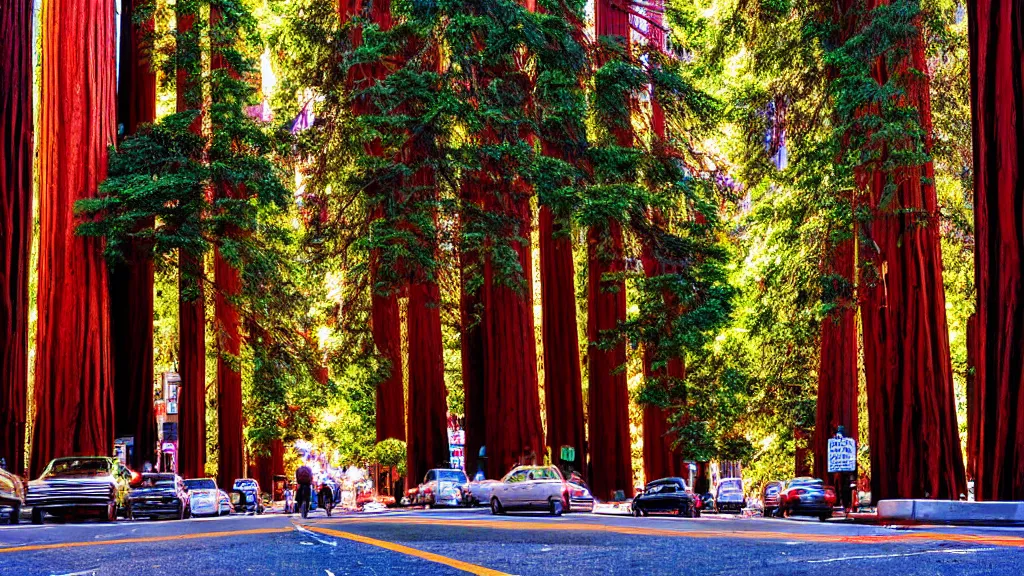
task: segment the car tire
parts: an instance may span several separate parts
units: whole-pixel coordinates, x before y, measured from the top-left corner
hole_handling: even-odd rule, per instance
[[[823,513],[824,514],[819,515],[819,519],[821,522],[825,522],[830,519],[832,515]]]
[[[563,502],[559,499],[553,499],[549,501],[549,512],[552,516],[559,517],[563,514]]]
[[[633,508],[632,513],[634,517],[639,518],[643,516],[642,511],[638,508]]]
[[[500,502],[495,496],[491,501],[490,507],[492,515],[504,515],[505,511]]]
[[[16,507],[12,508],[8,522],[11,525],[18,525],[20,522],[20,518],[21,510],[20,505]]]
[[[32,513],[32,523],[38,525],[44,524],[45,514],[42,509],[33,508]]]

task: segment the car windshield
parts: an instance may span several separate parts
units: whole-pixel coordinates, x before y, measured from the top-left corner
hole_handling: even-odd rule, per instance
[[[731,480],[725,480],[720,484],[719,489],[722,492],[742,492],[742,486],[741,481],[737,479]]]
[[[185,480],[184,485],[190,490],[215,490],[217,487],[215,481],[210,479],[193,479],[189,480]]]
[[[246,480],[236,480],[234,487],[237,489],[255,489],[257,486],[256,481],[250,479]]]
[[[465,473],[459,470],[442,470],[444,471],[439,471],[438,476],[439,481],[462,483],[467,483],[468,481]]]
[[[43,477],[92,476],[99,476],[109,474],[111,465],[108,460],[100,458],[88,458],[84,459],[59,459],[52,462]]]
[[[819,490],[823,488],[823,481],[816,479],[799,479],[791,481],[791,482],[788,488],[794,488],[817,489]]]
[[[170,475],[161,475],[143,474],[142,487],[173,488],[176,484],[174,476]]]
[[[537,468],[527,470],[527,480],[560,480],[559,476],[557,472],[554,468]]]

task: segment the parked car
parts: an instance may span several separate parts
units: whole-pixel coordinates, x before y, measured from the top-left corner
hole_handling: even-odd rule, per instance
[[[821,521],[825,521],[832,517],[836,500],[836,494],[833,488],[825,486],[823,480],[809,477],[798,477],[788,482],[785,488],[779,495],[779,511],[784,517],[797,516],[803,516],[818,517]]]
[[[775,516],[778,510],[779,500],[779,496],[784,488],[784,484],[780,481],[768,481],[763,486],[761,492],[761,497],[763,508],[763,517],[771,517]]]
[[[426,474],[423,482],[416,488],[413,504],[423,505],[427,507],[436,506],[461,506],[465,496],[465,490],[469,482],[464,471],[456,469],[439,469],[429,470]]]
[[[643,491],[634,498],[631,506],[634,516],[646,516],[650,513],[672,513],[690,518],[699,517],[700,513],[701,502],[690,490],[683,479],[672,477],[657,480],[646,485]]]
[[[226,491],[218,489],[218,515],[230,515],[233,511],[233,505],[230,497]]]
[[[261,497],[260,487],[257,481],[249,478],[235,479],[232,491],[238,493],[240,497],[235,505],[235,510],[239,512],[263,514],[264,508]]]
[[[553,466],[519,466],[510,471],[503,479],[501,484],[494,487],[490,502],[491,512],[496,515],[515,510],[546,510],[556,517],[564,512],[593,510],[594,500],[589,490],[582,486],[566,481],[559,470]]]
[[[113,457],[69,457],[53,459],[38,479],[30,482],[25,504],[32,507],[32,521],[36,524],[42,524],[46,514],[51,514],[71,517],[79,515],[83,512],[100,512],[107,521],[115,521],[118,515],[127,513],[128,496],[132,472]]]
[[[25,487],[21,478],[0,468],[0,520],[6,519],[7,523],[12,524],[18,524],[20,521],[21,510],[25,503]]]
[[[471,506],[478,506],[482,504],[489,504],[492,495],[495,487],[502,484],[500,480],[486,479],[485,480],[473,481],[468,484],[465,491],[466,497],[466,505]]]
[[[231,500],[224,491],[217,488],[217,482],[211,478],[191,478],[181,482],[188,493],[188,508],[193,516],[219,516],[223,513],[231,513]],[[228,502],[225,508],[224,501]]]
[[[131,489],[128,501],[128,516],[135,519],[146,517],[151,518],[162,516],[184,519],[191,517],[190,496],[181,477],[171,473],[143,473],[139,484]]]
[[[715,512],[720,513],[727,511],[732,511],[739,512],[746,507],[746,502],[743,490],[742,480],[738,478],[725,478],[720,481],[717,486],[715,492],[714,500]]]

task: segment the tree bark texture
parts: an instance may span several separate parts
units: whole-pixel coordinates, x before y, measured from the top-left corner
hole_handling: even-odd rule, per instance
[[[204,287],[200,279],[204,273],[203,260],[179,249],[179,339],[178,368],[180,380],[179,403],[179,438],[178,453],[179,473],[186,478],[205,477],[206,449],[206,360]],[[177,94],[176,111],[180,112],[202,109],[201,86],[192,83],[188,71],[180,68],[177,72],[176,90]],[[195,16],[178,11],[176,18],[179,36],[192,33]],[[202,133],[202,119],[198,116],[189,129],[198,134]],[[179,43],[178,50],[182,51],[191,46],[187,43]],[[186,56],[199,58],[199,53]]]
[[[378,353],[389,363],[389,374],[376,388],[376,438],[378,442],[388,438],[406,440],[403,369],[401,343],[401,320],[399,310],[399,291],[393,287],[380,287],[380,267],[379,256],[375,250],[370,256],[371,308],[371,326],[374,343]],[[386,71],[381,64],[366,64],[351,67],[347,87],[365,89],[384,77]],[[383,30],[391,28],[390,0],[371,3],[369,18]],[[343,23],[362,11],[362,3],[358,0],[339,0],[338,7],[340,17]],[[377,110],[367,97],[359,97],[353,104],[353,113],[357,115],[376,114]],[[375,141],[367,146],[367,153],[376,156],[384,154],[380,142]],[[379,184],[370,184],[366,196],[374,197],[380,194]],[[353,32],[353,47],[361,45],[362,31],[356,28]]]
[[[484,395],[484,411],[486,420],[487,472],[489,477],[500,478],[515,464],[529,464],[541,461],[545,444],[540,412],[532,286],[531,217],[529,195],[521,190],[511,190],[512,186],[492,181],[480,189],[490,191],[484,197],[484,210],[510,215],[519,225],[518,235],[523,241],[511,241],[518,256],[524,279],[522,286],[514,287],[497,279],[490,258],[485,258],[482,294],[483,311]],[[488,175],[480,174],[475,186],[490,179]],[[501,173],[497,167],[491,167],[492,173]]]
[[[447,392],[444,380],[443,349],[440,313],[440,294],[438,286],[435,282],[423,279],[415,279],[410,283],[407,318],[407,330],[409,346],[409,394],[407,461],[407,476],[418,483],[430,468],[442,467],[450,458],[447,431]]]
[[[480,265],[479,254],[475,251],[461,249],[460,257],[460,329],[461,368],[464,389],[465,441],[466,472],[472,476],[482,467],[486,473],[486,460],[482,461],[478,458],[480,449],[486,445],[486,409],[484,385],[484,359],[482,314],[480,314],[481,296],[479,291],[468,290],[473,272]],[[476,205],[479,201],[477,191],[464,185],[461,190],[463,204]],[[468,210],[464,210],[460,216],[464,225],[470,215]]]
[[[588,229],[588,374],[589,378],[588,405],[588,431],[591,487],[596,499],[610,499],[618,489],[631,496],[633,482],[628,414],[629,402],[626,373],[623,367],[626,361],[625,340],[619,340],[609,349],[603,349],[597,344],[618,328],[626,319],[626,288],[623,279],[606,279],[605,274],[618,274],[625,270],[621,224],[610,220],[605,226]],[[595,4],[596,29],[599,36],[612,37],[628,46],[631,32],[627,13],[611,0],[598,0]],[[619,146],[633,146],[633,134],[629,128],[617,128],[615,138]]]
[[[0,387],[0,458],[6,461],[7,469],[17,475],[23,474],[25,466],[25,441],[27,414],[28,342],[28,286],[32,224],[33,113],[32,104],[32,2],[28,0],[11,0],[0,14],[0,144],[3,148],[0,165],[0,285],[4,291],[0,303]]]
[[[144,462],[154,462],[157,439],[156,422],[153,398],[154,379],[153,348],[154,266],[148,247],[140,240],[133,240],[126,249],[126,262],[109,266],[112,352],[114,364],[115,436],[130,436],[134,438],[131,465],[136,469],[142,469]],[[146,35],[152,31],[153,21],[141,24],[134,23],[136,5],[141,5],[140,0],[126,0],[122,3],[118,98],[118,121],[127,137],[135,132],[140,124],[154,122],[156,117],[156,76],[149,58],[149,47],[145,45]]]
[[[836,310],[822,321],[815,428],[813,437],[814,477],[828,478],[827,463],[828,441],[835,433],[839,425],[844,426],[845,436],[858,440],[858,336],[856,320],[856,309],[852,298],[839,301]],[[852,287],[856,271],[854,238],[848,238],[834,245],[826,258],[825,274],[836,279],[836,290],[842,290],[843,286]]]
[[[107,148],[115,142],[116,79],[114,3],[110,0],[51,0],[43,5],[40,102],[39,185],[40,226],[37,342],[35,376],[35,415],[30,469],[34,477],[54,457],[73,455],[111,455],[113,450],[114,409],[107,272],[100,239],[75,236],[73,206],[78,199],[96,197],[98,184],[107,176]]]
[[[1024,4],[1017,0],[974,0],[968,2],[975,195],[975,273],[977,300],[975,387],[978,443],[975,463],[976,495],[979,500],[1024,500],[1024,396],[1024,205],[1024,184],[1020,168],[1024,153],[1024,62],[1021,57],[1024,40]]]
[[[571,232],[566,225],[557,220],[549,206],[541,206],[539,216],[539,241],[542,307],[542,331],[545,403],[547,419],[547,443],[554,461],[560,463],[561,446],[572,446],[575,450],[575,459],[564,464],[581,473],[585,472],[585,450],[586,444],[579,343],[577,330],[575,280]]]
[[[899,168],[892,174],[898,188],[890,199],[883,200],[887,175],[877,170],[861,176],[861,188],[867,191],[871,220],[863,226],[861,252],[866,272],[861,287],[861,297],[866,381],[868,390],[872,499],[908,498],[957,499],[966,489],[955,409],[940,253],[938,211],[932,162],[920,166]],[[907,78],[906,104],[916,107],[926,136],[925,149],[931,150],[931,114],[923,37],[918,32],[902,62],[877,61],[872,72],[879,85],[887,82],[891,74],[900,73]],[[918,77],[907,69],[912,68],[922,73]]]
[[[241,293],[240,272],[226,260],[218,247],[214,252],[215,298],[215,332],[218,345],[217,380],[218,432],[219,457],[218,466],[218,484],[223,487],[232,486],[236,479],[246,477],[246,467],[242,389],[242,381],[240,369],[241,340],[239,314],[235,301]],[[242,199],[246,193],[242,187],[226,183],[216,183],[216,193],[223,199]],[[217,48],[211,53],[211,70],[223,69],[235,74],[225,57]],[[216,28],[222,18],[219,7],[212,7],[210,15],[211,29]],[[234,225],[225,225],[224,237],[238,236],[239,232]]]

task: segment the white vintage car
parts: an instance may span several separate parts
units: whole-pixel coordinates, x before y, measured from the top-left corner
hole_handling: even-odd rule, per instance
[[[555,466],[519,466],[510,471],[502,480],[501,485],[495,485],[490,500],[491,514],[500,515],[507,511],[524,510],[545,510],[557,516],[564,512],[585,511],[593,511],[594,501],[588,488],[566,481],[560,471]]]

